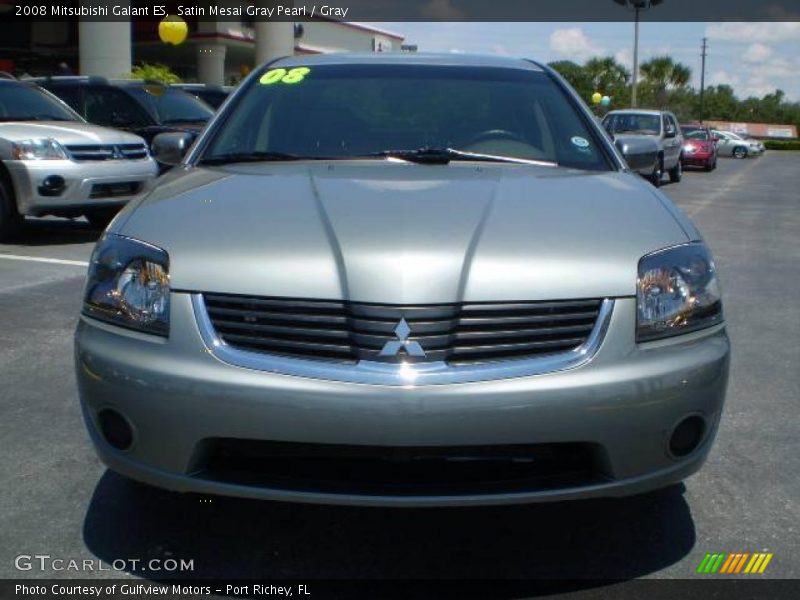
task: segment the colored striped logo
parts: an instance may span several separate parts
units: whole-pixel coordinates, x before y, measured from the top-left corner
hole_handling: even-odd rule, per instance
[[[697,573],[706,574],[736,574],[740,573],[749,574],[759,574],[764,573],[774,553],[732,553],[728,554],[722,553],[707,553],[704,557],[697,569]]]

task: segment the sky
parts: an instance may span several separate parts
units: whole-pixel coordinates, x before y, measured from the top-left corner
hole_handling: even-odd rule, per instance
[[[644,21],[640,27],[640,63],[656,55],[668,54],[692,69],[692,85],[699,88],[700,82],[702,37],[708,37],[706,85],[729,84],[739,97],[762,96],[780,87],[791,101],[800,101],[800,22],[706,23],[665,23]],[[633,22],[554,23],[396,22],[375,25],[405,35],[405,43],[418,44],[420,52],[461,52],[497,54],[526,57],[546,62],[567,59],[580,63],[595,55],[611,55],[630,68],[633,54]]]

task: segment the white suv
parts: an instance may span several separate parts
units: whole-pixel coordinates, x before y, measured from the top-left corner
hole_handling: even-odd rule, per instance
[[[104,226],[128,200],[147,189],[157,174],[157,167],[143,139],[133,134],[88,124],[64,103],[35,84],[9,80],[0,80],[0,241],[11,237],[21,225],[25,215],[36,216],[52,215],[70,217],[84,215],[94,226]]]

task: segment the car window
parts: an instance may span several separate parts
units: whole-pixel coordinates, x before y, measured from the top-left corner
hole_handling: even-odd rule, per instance
[[[49,90],[70,106],[75,111],[82,115],[84,114],[82,103],[82,97],[81,88],[78,86],[60,86],[49,88]]]
[[[672,115],[668,115],[668,120],[676,134],[681,132],[681,131],[677,122],[676,118]]]
[[[709,140],[710,138],[707,130],[700,128],[687,128],[683,127],[682,130],[683,134],[686,139],[705,140]]]
[[[208,146],[205,157],[235,153],[280,152],[306,156],[349,157],[395,150],[414,150],[422,148],[446,148],[525,159],[553,161],[562,165],[587,169],[610,169],[599,139],[556,83],[546,73],[527,69],[425,65],[322,65],[309,70],[295,82],[264,84],[255,79],[233,107],[229,105],[227,122]]]
[[[56,98],[37,86],[14,82],[0,83],[0,121],[54,120],[71,121],[81,121],[80,117],[67,106]]]
[[[612,133],[627,133],[651,135],[660,135],[661,131],[661,125],[659,115],[639,113],[614,113],[607,115],[604,125]]]
[[[85,99],[85,112],[87,120],[97,124],[115,127],[124,126],[128,127],[143,126],[150,124],[150,120],[144,110],[130,98],[120,91],[111,87],[91,87],[86,90]]]
[[[130,86],[126,88],[126,92],[143,104],[159,124],[170,124],[186,122],[207,122],[213,115],[213,110],[206,104],[194,96],[181,90],[157,85],[146,85],[142,86]]]
[[[226,98],[228,94],[224,92],[213,90],[197,90],[194,94],[211,107],[215,109],[219,108]]]

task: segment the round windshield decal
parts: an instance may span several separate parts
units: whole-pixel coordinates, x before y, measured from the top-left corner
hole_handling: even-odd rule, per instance
[[[571,138],[572,144],[579,148],[583,149],[588,148],[590,144],[588,140],[583,137],[579,136],[575,136]]]

